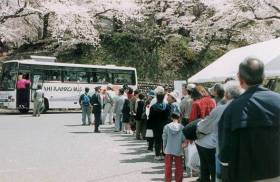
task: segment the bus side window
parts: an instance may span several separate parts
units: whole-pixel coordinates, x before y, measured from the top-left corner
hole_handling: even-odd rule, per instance
[[[52,81],[57,82],[61,81],[61,71],[59,70],[45,70],[45,76],[44,81]]]
[[[81,83],[88,83],[88,78],[89,76],[87,72],[79,72],[77,73],[78,81]]]
[[[64,82],[77,82],[78,81],[77,76],[77,72],[73,71],[64,71],[63,74],[63,78]]]
[[[96,73],[96,75],[97,83],[101,84],[105,84],[110,83],[110,82],[109,78],[108,73],[104,72],[100,72]]]
[[[113,73],[113,83],[116,84],[120,84],[118,85],[125,84],[134,85],[135,83],[134,75],[133,72],[121,72],[119,73]]]
[[[90,83],[98,83],[98,80],[97,73],[93,72],[90,77]]]

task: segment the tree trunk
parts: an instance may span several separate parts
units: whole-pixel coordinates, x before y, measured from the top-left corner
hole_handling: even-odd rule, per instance
[[[49,19],[50,13],[48,13],[44,15],[43,18],[43,28],[42,39],[44,39],[48,37],[48,33]]]

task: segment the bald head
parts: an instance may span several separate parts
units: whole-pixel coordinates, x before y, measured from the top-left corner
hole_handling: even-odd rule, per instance
[[[249,86],[262,84],[262,83],[264,79],[264,66],[263,62],[255,58],[246,58],[239,66],[239,78],[242,80]]]

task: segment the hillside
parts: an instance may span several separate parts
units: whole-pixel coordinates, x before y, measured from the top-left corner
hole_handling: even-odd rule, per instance
[[[84,63],[125,65],[137,67],[141,79],[146,80],[167,82],[176,79],[185,79],[207,65],[221,55],[234,48],[258,42],[275,38],[280,36],[280,1],[276,0],[156,0],[98,0],[94,1],[62,0],[58,1],[52,0],[23,0],[13,1],[1,0],[0,5],[0,53],[7,55],[6,59],[26,57],[31,54],[57,56],[59,61],[65,62]]]

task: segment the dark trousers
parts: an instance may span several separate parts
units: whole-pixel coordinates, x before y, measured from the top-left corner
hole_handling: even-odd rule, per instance
[[[153,150],[154,146],[154,138],[153,137],[151,138],[147,138],[148,144],[148,150]]]
[[[95,122],[95,130],[93,131],[99,131],[99,125],[100,125],[102,121],[101,120],[101,111],[99,112],[94,112]]]
[[[154,135],[155,151],[155,155],[157,156],[161,156],[163,154],[162,150],[163,144],[162,135],[163,131],[153,130]]]
[[[142,140],[145,136],[146,130],[146,120],[136,120],[136,138],[138,139],[142,138]]]
[[[214,149],[209,149],[202,147],[196,144],[198,152],[200,159],[200,182],[215,182],[216,175],[215,160],[215,154],[216,150]],[[210,178],[211,176],[211,180]]]
[[[148,144],[148,150],[153,150],[154,146],[154,138],[153,137],[151,138],[147,138]]]
[[[18,89],[17,92],[17,106],[19,106],[20,105],[26,107],[24,108],[29,108],[29,89]]]

